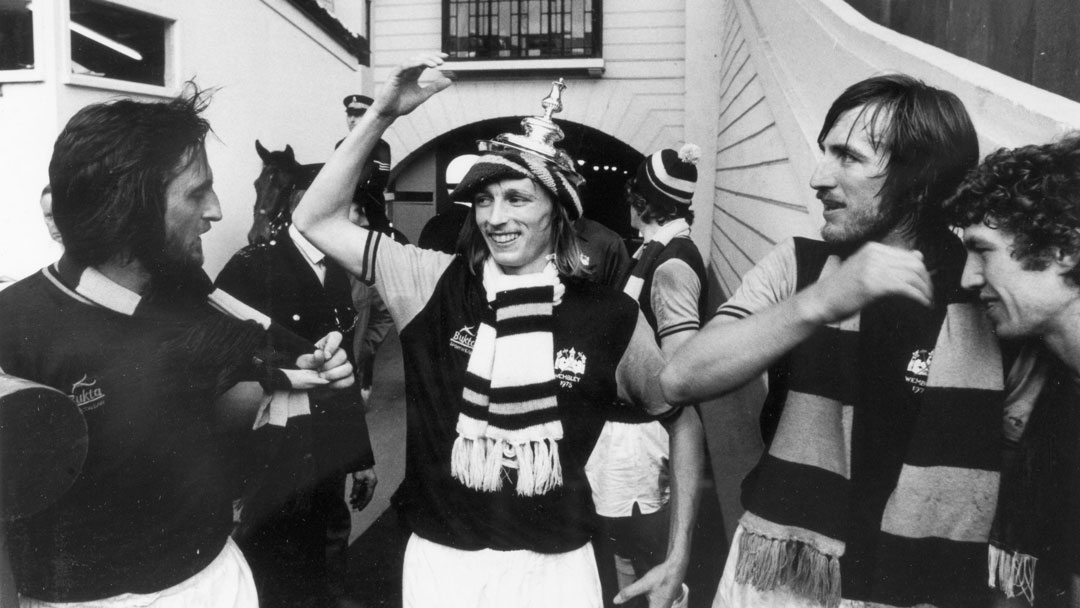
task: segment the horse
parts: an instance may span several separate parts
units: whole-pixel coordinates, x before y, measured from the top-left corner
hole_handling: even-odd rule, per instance
[[[247,235],[249,244],[264,243],[272,241],[291,224],[292,199],[294,194],[307,189],[323,164],[313,164],[303,165],[296,161],[293,150],[289,144],[282,151],[269,151],[256,139],[255,144],[256,150],[263,163],[262,170],[253,183],[256,193],[253,223]]]

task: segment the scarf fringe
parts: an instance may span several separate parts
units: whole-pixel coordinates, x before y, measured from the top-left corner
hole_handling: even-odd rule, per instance
[[[502,472],[506,448],[512,445],[518,476],[516,487],[517,495],[528,496],[544,494],[563,483],[562,471],[557,440],[548,438],[515,444],[509,444],[505,441],[488,438],[469,438],[458,435],[454,443],[451,456],[451,474],[466,487],[486,492],[496,492],[502,489]]]
[[[745,530],[741,537],[735,575],[736,582],[749,585],[761,591],[785,589],[801,597],[807,598],[829,608],[837,608],[840,603],[840,567],[838,557],[826,554],[800,541],[770,538]]]
[[[991,544],[988,553],[989,586],[1003,592],[1008,599],[1023,595],[1029,603],[1034,604],[1034,587],[1035,571],[1038,558],[1018,552],[1010,552]]]

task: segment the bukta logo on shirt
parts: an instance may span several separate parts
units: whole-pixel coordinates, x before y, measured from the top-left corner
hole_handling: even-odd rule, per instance
[[[585,372],[587,357],[583,352],[580,352],[573,348],[559,350],[555,356],[554,369],[556,377],[560,380],[560,385],[564,388],[569,388],[572,383],[578,383]]]
[[[69,398],[83,411],[89,411],[104,405],[105,401],[105,395],[101,388],[97,386],[97,379],[90,380],[88,374],[84,374],[84,376],[73,384]]]
[[[905,379],[909,383],[914,394],[921,394],[924,390],[927,382],[929,371],[933,356],[933,350],[920,349],[913,352],[906,371]]]
[[[465,326],[454,333],[450,340],[450,346],[466,354],[471,354],[475,343],[476,337],[475,328]]]

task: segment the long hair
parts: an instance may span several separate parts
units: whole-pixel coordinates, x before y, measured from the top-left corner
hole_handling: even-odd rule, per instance
[[[894,74],[873,77],[852,85],[834,101],[827,114],[817,141],[820,146],[843,113],[860,107],[869,128],[870,141],[875,150],[888,153],[887,173],[880,193],[884,210],[891,224],[917,235],[941,229],[945,224],[942,214],[942,204],[956,189],[969,171],[975,168],[979,159],[977,134],[964,105],[954,93],[929,86],[907,75]]]
[[[559,274],[564,277],[585,278],[589,276],[589,271],[582,261],[582,251],[571,220],[565,208],[553,199],[552,206],[551,242],[555,256],[554,263]],[[460,234],[456,251],[464,257],[471,273],[476,276],[481,276],[483,265],[490,253],[479,228],[476,222],[475,209],[471,209]]]
[[[164,257],[166,192],[168,183],[200,155],[210,125],[201,115],[208,103],[208,96],[190,82],[187,94],[165,102],[145,102],[123,99],[87,106],[74,115],[57,138],[49,168],[50,185],[53,189],[54,218],[63,239],[67,256],[80,265],[95,266],[119,256],[125,261],[133,259],[156,261]]]

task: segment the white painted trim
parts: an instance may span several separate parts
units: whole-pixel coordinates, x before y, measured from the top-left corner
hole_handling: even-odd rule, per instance
[[[36,55],[37,51],[35,50],[35,68],[22,69],[0,70],[0,84],[13,83],[44,82],[45,78],[45,72],[37,62]]]
[[[566,70],[579,70],[586,71],[590,77],[599,78],[605,70],[605,63],[603,58],[560,58],[556,59],[519,59],[464,61],[447,61],[440,67],[440,71],[448,77],[453,79],[474,72],[520,72]]]
[[[358,59],[345,49],[306,15],[296,7],[285,0],[259,0],[265,5],[279,15],[287,22],[295,27],[319,46],[325,50],[354,72],[360,71],[363,67]]]
[[[68,72],[64,80],[67,85],[141,95],[169,98],[178,96],[180,91],[178,86],[158,86],[82,74],[76,74]]]

